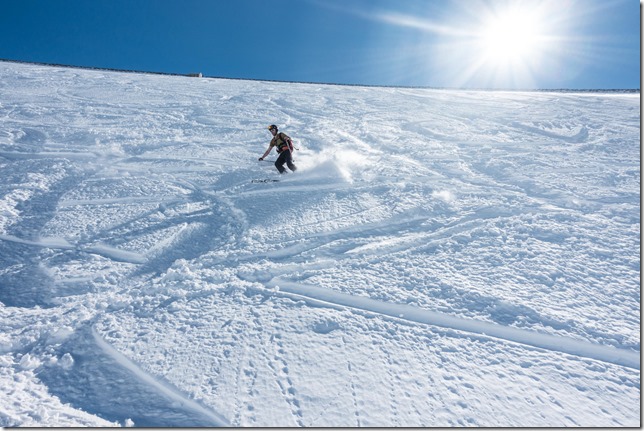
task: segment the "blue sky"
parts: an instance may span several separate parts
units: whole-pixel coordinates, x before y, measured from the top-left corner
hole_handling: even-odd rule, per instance
[[[202,73],[206,76],[351,84],[419,86],[461,88],[506,88],[515,89],[556,88],[585,89],[640,88],[640,3],[634,0],[6,0],[0,0],[0,59],[120,69],[176,73]]]

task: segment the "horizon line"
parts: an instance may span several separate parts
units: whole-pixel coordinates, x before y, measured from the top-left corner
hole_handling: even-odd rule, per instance
[[[131,69],[121,69],[105,67],[85,66],[57,63],[30,61],[0,58],[0,62],[4,62],[35,65],[51,67],[57,67],[90,70],[107,71],[111,72],[162,75],[167,76],[178,76],[195,78],[250,81],[283,83],[304,84],[327,85],[358,87],[383,88],[429,89],[434,90],[467,91],[494,91],[517,92],[602,92],[640,93],[641,88],[589,88],[585,89],[563,88],[526,89],[482,88],[437,87],[418,85],[396,85],[374,84],[359,84],[330,82],[308,81],[294,81],[273,79],[251,78],[242,78],[204,75],[200,72],[183,73],[150,71]]]

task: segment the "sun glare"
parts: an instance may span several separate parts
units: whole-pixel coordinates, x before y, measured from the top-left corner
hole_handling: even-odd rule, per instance
[[[583,15],[578,14],[584,3],[580,0],[477,0],[459,1],[445,1],[452,6],[445,8],[432,7],[425,15],[406,11],[390,11],[377,9],[367,12],[351,12],[361,16],[401,28],[416,30],[426,34],[426,38],[415,38],[406,45],[414,56],[401,70],[401,74],[427,75],[440,86],[458,88],[535,89],[554,79],[558,81],[563,74],[573,74],[581,68],[584,62],[561,67],[571,56],[586,55],[587,51],[573,50],[584,38],[573,34],[580,16],[589,16],[591,11],[585,10]],[[392,62],[391,56],[381,56],[378,52],[378,57],[389,66]]]
[[[534,15],[521,10],[508,10],[499,15],[492,16],[483,28],[480,40],[484,54],[485,60],[497,63],[502,63],[520,60],[535,55],[535,50],[538,49],[539,33],[539,23]]]
[[[572,39],[568,35],[572,24],[571,15],[576,0],[472,0],[467,2],[467,7],[455,8],[452,19],[442,26],[452,31],[442,31],[437,38],[441,42],[433,48],[430,59],[433,71],[450,87],[492,88],[501,89],[528,89],[539,88],[545,81],[562,73],[561,62],[569,54]]]

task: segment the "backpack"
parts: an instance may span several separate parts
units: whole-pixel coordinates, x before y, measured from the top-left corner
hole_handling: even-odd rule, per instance
[[[276,139],[276,144],[277,152],[280,153],[286,149],[288,146],[288,148],[292,153],[294,149],[292,141],[290,137],[282,132],[281,132],[276,135],[277,141]]]

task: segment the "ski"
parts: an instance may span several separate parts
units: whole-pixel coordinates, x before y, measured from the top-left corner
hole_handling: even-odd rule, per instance
[[[281,180],[277,179],[254,179],[250,181],[252,182],[250,183],[265,183],[278,182]]]

